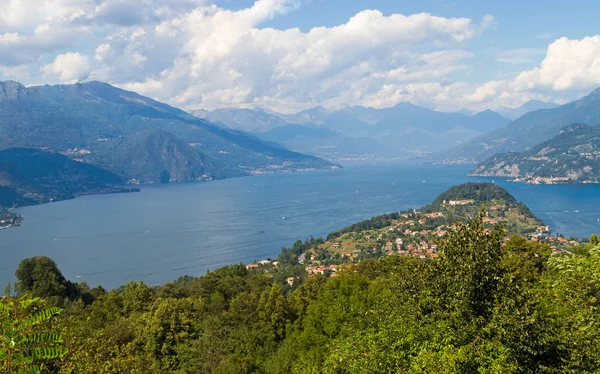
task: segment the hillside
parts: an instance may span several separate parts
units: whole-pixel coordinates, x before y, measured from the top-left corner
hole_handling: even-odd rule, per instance
[[[0,206],[9,207],[29,205],[67,199],[80,195],[102,193],[125,192],[129,191],[118,186],[124,184],[124,180],[117,175],[93,165],[74,161],[64,155],[52,153],[35,149],[13,148],[0,151]]]
[[[221,128],[180,110],[135,93],[122,90],[105,83],[96,82],[68,85],[25,87],[15,82],[1,82],[0,87],[0,127],[1,149],[17,147],[40,148],[63,153],[74,159],[97,165],[107,166],[109,160],[126,162],[125,154],[107,154],[107,150],[118,151],[121,140],[134,142],[139,133],[150,131],[160,131],[168,133],[185,144],[191,144],[203,154],[206,162],[216,165],[226,165],[219,174],[223,177],[238,176],[240,167],[249,172],[284,171],[336,167],[327,161],[283,149],[241,132]],[[125,180],[143,180],[148,176],[135,173],[139,170],[128,165],[111,163],[115,171],[125,171]],[[195,176],[198,171],[189,169],[174,173]],[[194,157],[179,164],[193,169]],[[153,151],[145,154],[162,157],[162,153]],[[171,162],[166,159],[158,161],[159,164]],[[155,163],[157,160],[144,160],[145,163]],[[152,182],[165,181],[159,177]]]
[[[121,177],[137,176],[127,182],[137,184],[183,182],[209,180],[248,175],[241,169],[218,160],[209,158],[198,149],[176,138],[173,134],[159,130],[148,130],[126,138],[120,138],[99,148],[101,153],[96,162],[103,167],[114,172]]]
[[[402,254],[436,255],[437,240],[455,229],[458,222],[467,222],[478,216],[482,207],[486,206],[486,214],[482,222],[490,229],[499,224],[504,224],[509,234],[519,234],[540,232],[540,228],[546,225],[531,212],[527,206],[519,202],[506,190],[492,183],[466,183],[451,188],[437,197],[432,203],[417,210],[410,210],[378,216],[355,224],[330,234],[321,248],[332,253],[339,253],[351,251],[371,251],[382,256],[391,251],[403,250]],[[545,226],[542,231],[547,232]]]
[[[554,137],[542,143],[527,151],[514,153],[508,153],[496,155],[481,163],[474,168],[470,175],[481,176],[509,177],[529,183],[600,183],[600,126],[590,126],[583,124],[573,124],[564,128]]]
[[[540,143],[549,139],[558,133],[560,129],[573,123],[600,123],[600,88],[579,100],[551,109],[543,109],[527,113],[510,123],[491,132],[478,137],[470,141],[466,144],[440,154],[439,158],[449,162],[458,162],[471,163],[480,162],[496,154],[510,152],[521,152],[534,147]]]

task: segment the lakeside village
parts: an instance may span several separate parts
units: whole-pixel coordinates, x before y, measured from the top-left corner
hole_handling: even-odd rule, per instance
[[[439,210],[429,211],[412,210],[374,218],[329,235],[328,240],[320,238],[303,243],[297,242],[294,247],[303,247],[302,251],[295,259],[308,275],[321,274],[335,277],[340,268],[367,258],[377,258],[388,255],[409,256],[424,259],[438,256],[439,244],[450,231],[457,230],[457,222],[473,219],[479,212],[482,206],[480,202],[470,199],[444,201]],[[544,224],[524,206],[499,202],[487,207],[482,221],[485,226],[484,232],[488,233],[499,223],[503,224],[507,230],[505,241],[516,235],[531,241],[548,244],[551,248],[553,254],[570,253],[569,248],[583,244],[580,240],[551,234],[550,227]],[[280,267],[280,262],[267,259],[246,265],[247,270],[264,271],[266,276],[272,277],[274,270]],[[288,285],[293,286],[298,276],[286,277]],[[377,220],[390,224],[378,228]]]
[[[5,229],[7,229],[18,226],[20,225],[22,221],[21,217],[8,211],[4,209],[0,209],[0,230]]]

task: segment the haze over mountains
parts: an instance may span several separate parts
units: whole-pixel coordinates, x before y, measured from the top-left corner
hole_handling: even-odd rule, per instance
[[[493,156],[478,165],[471,174],[477,176],[490,176],[524,178],[526,182],[535,183],[571,183],[592,182],[596,183],[600,181],[600,126],[591,126],[579,123],[566,126],[557,135],[527,151],[504,153]]]
[[[359,106],[347,107],[334,110],[318,107],[305,110],[295,114],[287,115],[261,109],[243,109],[227,108],[210,111],[191,111],[196,115],[228,128],[252,132],[256,136],[265,140],[276,142],[296,151],[308,153],[335,160],[356,157],[395,157],[406,158],[416,155],[452,147],[506,124],[511,121],[490,110],[472,115],[457,113],[444,113],[403,102],[389,108],[379,109]]]
[[[593,125],[600,123],[600,87],[580,99],[555,108],[538,110],[527,113],[506,125],[476,138],[465,144],[448,151],[441,153],[439,158],[446,161],[470,163],[480,162],[492,156],[500,153],[525,151],[557,135],[562,128],[573,123],[583,123]]]
[[[51,152],[59,152],[75,160],[93,164],[113,172],[126,181],[137,183],[182,182],[196,180],[216,179],[277,170],[288,171],[335,166],[331,163],[315,157],[293,152],[240,132],[221,128],[178,109],[137,94],[116,88],[106,83],[96,82],[68,85],[26,87],[16,82],[0,82],[0,149],[17,147],[45,149]]]
[[[543,109],[551,109],[559,106],[558,104],[536,100],[531,100],[518,107],[514,108],[509,108],[505,107],[497,108],[495,111],[501,115],[512,120],[514,120],[529,112],[538,110]]]

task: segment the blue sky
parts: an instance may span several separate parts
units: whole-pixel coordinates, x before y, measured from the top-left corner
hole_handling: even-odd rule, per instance
[[[503,106],[514,107],[532,99],[562,103],[580,97],[600,85],[600,38],[596,19],[600,11],[600,1],[496,1],[272,0],[27,0],[3,0],[0,4],[0,80],[13,79],[29,85],[67,83],[96,79],[130,89],[185,109],[228,107],[264,107],[285,112],[292,112],[313,106],[363,105],[385,107],[404,101],[445,111],[467,108],[474,111]]]

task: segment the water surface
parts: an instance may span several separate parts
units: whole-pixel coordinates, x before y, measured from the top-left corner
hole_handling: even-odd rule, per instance
[[[13,279],[14,270],[23,258],[36,255],[47,255],[55,260],[67,278],[109,288],[117,287],[131,280],[142,280],[155,286],[186,274],[197,275],[224,265],[276,257],[282,247],[311,235],[318,237],[374,215],[423,206],[449,187],[467,181],[484,180],[465,176],[471,166],[457,165],[389,165],[367,166],[349,166],[343,169],[239,178],[203,183],[144,186],[141,193],[92,196],[16,210],[26,219],[22,227],[0,231],[0,285]],[[600,185],[564,186],[534,186],[495,180],[529,206],[537,215],[566,236],[588,236],[593,232],[600,232]]]

